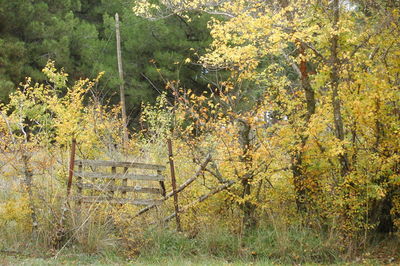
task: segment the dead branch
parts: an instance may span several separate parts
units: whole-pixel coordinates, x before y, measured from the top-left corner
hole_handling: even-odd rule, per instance
[[[208,154],[205,160],[199,167],[194,176],[185,181],[176,191],[176,194],[182,191],[193,182],[196,180],[199,175],[203,172],[207,165],[211,160],[211,156],[212,155]],[[134,217],[134,218],[156,207],[156,205],[149,205],[138,212]],[[169,192],[163,199],[164,201],[173,196],[174,194],[173,192]]]
[[[237,182],[235,181],[229,181],[229,182],[225,184],[220,186],[213,190],[201,196],[197,199],[191,203],[185,206],[179,210],[179,213],[182,213],[186,211],[191,208],[198,203],[200,203],[204,201],[214,195],[228,188]],[[176,213],[173,213],[165,218],[163,221],[164,223],[168,222],[176,216]]]

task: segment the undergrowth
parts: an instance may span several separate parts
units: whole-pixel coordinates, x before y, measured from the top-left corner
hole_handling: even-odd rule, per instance
[[[225,229],[208,227],[202,230],[196,237],[192,238],[186,234],[173,231],[160,229],[146,232],[145,236],[148,240],[147,244],[141,250],[140,256],[148,260],[157,260],[167,257],[183,257],[187,258],[200,257],[206,257],[223,259],[227,261],[273,261],[277,263],[332,263],[342,261],[339,251],[335,247],[328,245],[327,240],[311,230],[302,228],[291,228],[286,232],[279,232],[271,228],[260,228],[249,233],[244,236],[238,235]]]

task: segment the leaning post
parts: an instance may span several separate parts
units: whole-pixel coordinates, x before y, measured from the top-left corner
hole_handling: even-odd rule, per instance
[[[174,197],[174,205],[176,217],[175,215],[176,220],[177,230],[179,232],[181,232],[182,231],[181,226],[179,212],[178,195],[176,192],[176,180],[174,164],[174,160],[172,147],[172,143],[171,139],[167,139],[169,155],[169,160],[171,175],[172,190]]]
[[[72,140],[70,157],[69,168],[69,172],[67,188],[67,197],[69,197],[71,191],[73,174],[74,174],[75,152],[76,154],[76,140],[74,137]]]

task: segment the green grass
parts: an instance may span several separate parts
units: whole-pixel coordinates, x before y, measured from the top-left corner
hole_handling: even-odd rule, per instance
[[[254,231],[243,237],[231,233],[223,229],[218,229],[208,228],[207,232],[201,232],[194,238],[189,238],[185,234],[168,231],[158,231],[148,232],[146,236],[147,240],[146,246],[142,248],[141,257],[149,261],[154,259],[168,257],[189,258],[214,258],[227,261],[228,263],[236,261],[250,262],[255,263],[260,261],[265,262],[284,264],[327,263],[343,262],[340,257],[337,249],[327,243],[323,237],[312,231],[308,230],[292,228],[285,232],[278,232],[272,229],[259,229]]]
[[[320,232],[301,227],[291,227],[284,230],[278,230],[271,227],[263,227],[248,233],[245,236],[233,233],[228,230],[218,226],[206,226],[195,234],[178,233],[174,231],[160,228],[151,230],[139,235],[130,242],[121,238],[110,238],[107,227],[93,227],[89,226],[82,235],[82,241],[76,240],[61,250],[56,250],[46,247],[39,248],[38,242],[25,244],[24,248],[3,247],[0,253],[0,265],[363,265],[380,265],[389,261],[393,265],[400,260],[396,247],[400,247],[398,236],[390,240],[386,238],[373,243],[369,250],[363,250],[351,257],[346,257],[342,251],[342,245],[338,241],[333,242]],[[93,240],[90,236],[96,236]],[[103,232],[99,232],[100,228]]]
[[[38,258],[8,255],[0,254],[0,265],[36,265],[40,266],[45,265],[141,265],[145,266],[158,265],[175,265],[179,266],[190,265],[252,265],[295,265],[288,263],[282,263],[272,260],[257,260],[253,261],[239,260],[229,260],[220,258],[199,256],[192,257],[188,258],[184,257],[153,257],[152,259],[142,257],[131,259],[127,259],[121,256],[90,255],[84,254],[66,254],[57,258]],[[379,261],[371,259],[363,260],[345,263],[343,262],[337,262],[328,265],[383,265]],[[303,265],[321,265],[323,264],[311,263],[304,263]]]

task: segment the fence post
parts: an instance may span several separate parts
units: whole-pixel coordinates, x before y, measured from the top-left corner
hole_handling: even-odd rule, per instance
[[[115,196],[114,195],[115,179],[114,176],[116,173],[116,167],[111,167],[112,178],[109,183],[110,187],[110,189],[109,196],[111,197]]]
[[[76,139],[74,138],[73,137],[72,141],[70,158],[69,171],[68,181],[67,188],[67,197],[69,197],[71,191],[73,174],[74,174],[75,153],[76,149]]]
[[[74,137],[72,140],[70,155],[69,170],[68,174],[67,193],[65,202],[63,204],[61,211],[61,216],[58,228],[57,229],[55,236],[55,241],[54,243],[57,248],[60,248],[63,243],[65,239],[66,233],[64,226],[68,210],[69,204],[68,202],[71,191],[73,175],[74,175],[75,154],[76,146],[76,140]],[[32,216],[34,217],[35,212],[32,212]]]
[[[161,194],[165,199],[166,195],[166,190],[164,181],[159,181],[159,182],[161,189]],[[161,170],[157,170],[157,175],[161,175],[160,176],[162,175],[162,171]]]
[[[172,190],[174,197],[174,205],[175,211],[176,217],[175,215],[177,227],[177,231],[180,232],[182,231],[181,226],[179,212],[178,195],[176,192],[176,179],[175,174],[174,161],[172,147],[172,143],[171,139],[167,139],[169,155],[169,160],[171,175]]]
[[[122,181],[122,185],[123,187],[127,187],[128,185],[128,179],[126,178],[125,177]],[[126,167],[124,167],[123,174],[126,175],[128,171],[128,168]],[[126,190],[123,189],[122,192],[123,197],[125,198],[126,196]]]
[[[78,199],[77,206],[78,204],[78,213],[79,215],[80,211],[82,203],[82,177],[79,175],[82,173],[83,167],[82,162],[79,162],[78,167],[78,173],[77,177]]]

